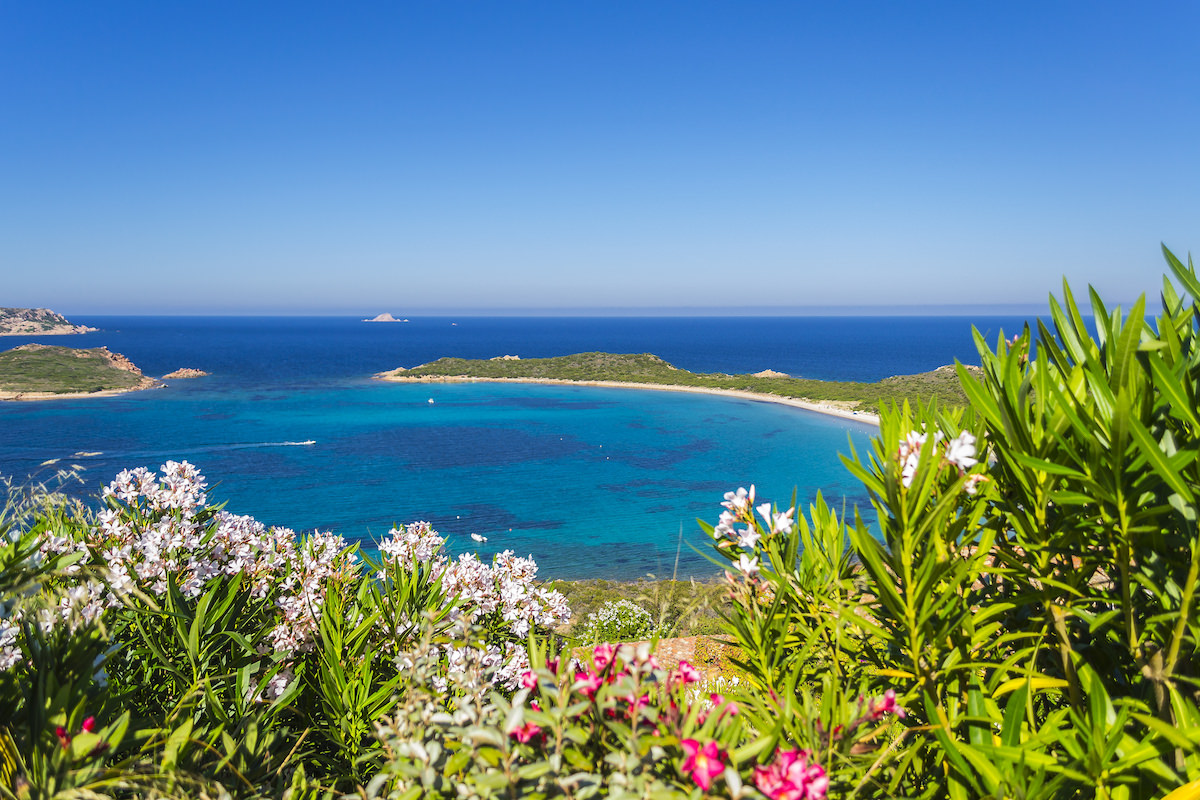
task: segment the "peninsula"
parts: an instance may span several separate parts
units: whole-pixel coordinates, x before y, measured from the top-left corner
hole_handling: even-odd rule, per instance
[[[0,400],[33,400],[106,396],[162,386],[160,382],[145,375],[123,355],[109,351],[106,347],[84,349],[34,344],[27,344],[0,353]]]
[[[831,381],[795,378],[768,369],[755,374],[692,373],[675,367],[653,354],[617,354],[594,352],[557,357],[524,359],[509,356],[486,360],[446,358],[408,369],[401,368],[376,374],[376,378],[389,381],[440,382],[503,381],[625,387],[717,394],[780,403],[877,424],[880,403],[906,400],[963,405],[967,404],[954,367],[946,366],[921,374],[890,377],[874,383]]]
[[[96,332],[96,328],[72,324],[61,315],[49,309],[18,308],[0,307],[0,335],[55,335],[78,334]]]

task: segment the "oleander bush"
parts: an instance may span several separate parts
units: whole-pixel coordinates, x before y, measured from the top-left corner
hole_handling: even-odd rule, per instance
[[[710,529],[739,599],[729,619],[754,689],[739,699],[746,719],[769,747],[785,741],[822,753],[831,795],[972,798],[1157,798],[1200,777],[1200,536],[1196,527],[1200,484],[1200,337],[1200,279],[1164,248],[1173,279],[1164,278],[1161,314],[1148,322],[1142,298],[1127,312],[1108,309],[1092,290],[1093,335],[1067,285],[1049,320],[991,347],[977,335],[983,373],[979,381],[960,368],[968,409],[887,407],[871,451],[844,459],[869,492],[881,526],[877,532],[836,517],[818,496],[806,519],[757,500],[753,488],[727,494],[725,514]],[[837,748],[847,702],[889,691],[906,714],[864,750]]]
[[[9,495],[0,530],[0,797],[456,798],[949,798],[1182,798],[1200,795],[1200,277],[1164,249],[1172,277],[1164,279],[1160,314],[1147,321],[1142,299],[1125,314],[1090,292],[1091,328],[1067,286],[1047,321],[990,345],[977,335],[982,369],[958,372],[967,407],[885,405],[873,445],[843,459],[871,497],[879,527],[838,515],[819,493],[801,514],[795,496],[785,509],[757,497],[754,487],[728,492],[711,534],[713,561],[724,570],[723,634],[696,647],[721,673],[704,675],[688,660],[664,670],[649,646],[602,642],[582,661],[559,635],[569,614],[563,595],[536,581],[536,564],[504,552],[487,565],[470,555],[447,559],[441,538],[422,522],[394,529],[371,560],[336,536],[271,528],[208,503],[204,479],[187,463],[122,472],[105,491],[97,514],[48,491]],[[595,620],[596,638],[642,638],[644,617],[628,608]]]
[[[605,602],[597,611],[590,613],[578,636],[583,642],[591,644],[636,641],[650,638],[655,632],[654,620],[649,612],[637,604],[625,599]]]

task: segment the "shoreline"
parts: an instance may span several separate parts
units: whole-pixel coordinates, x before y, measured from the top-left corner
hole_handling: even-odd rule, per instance
[[[817,402],[749,391],[665,384],[656,384],[614,381],[590,381],[549,378],[500,378],[453,376],[420,376],[408,377],[379,372],[374,378],[381,381],[404,383],[470,383],[479,382],[587,386],[605,388],[628,388],[691,393],[730,397],[777,404],[837,417],[878,427],[879,419],[877,415],[865,412],[858,412],[827,402]]]
[[[152,382],[148,385],[140,385],[126,389],[111,389],[92,392],[78,392],[60,393],[25,391],[0,391],[0,402],[32,402],[65,399],[95,398],[112,397],[140,391],[166,387],[162,382],[152,379],[147,379]]]

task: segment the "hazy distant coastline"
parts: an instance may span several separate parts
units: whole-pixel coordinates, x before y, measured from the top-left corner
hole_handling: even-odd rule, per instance
[[[37,308],[0,307],[0,336],[63,335],[91,333],[99,329],[81,325],[72,324],[63,316],[49,309]]]

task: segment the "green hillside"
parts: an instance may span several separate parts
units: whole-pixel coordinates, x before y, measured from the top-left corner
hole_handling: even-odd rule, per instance
[[[105,348],[80,349],[57,346],[25,345],[0,353],[0,392],[13,393],[42,393],[65,394],[143,388],[148,381],[139,370],[119,354],[112,353]]]
[[[410,369],[397,369],[377,376],[386,379],[480,378],[485,379],[550,379],[576,381],[610,381],[746,391],[789,398],[838,403],[861,411],[876,412],[881,402],[937,400],[941,404],[966,405],[966,399],[954,370],[948,366],[915,375],[895,376],[873,383],[832,381],[744,374],[694,373],[676,368],[653,354],[620,354],[591,352],[550,358],[473,360],[447,357]]]

